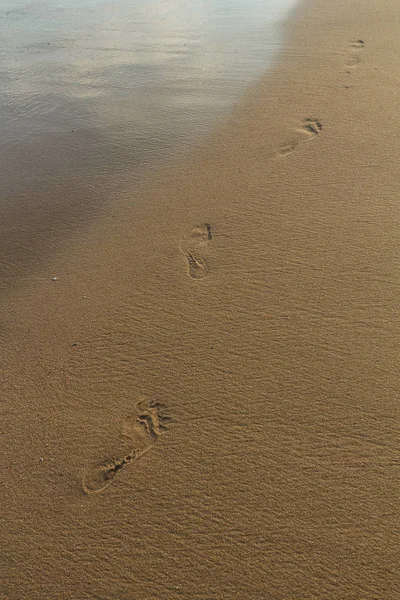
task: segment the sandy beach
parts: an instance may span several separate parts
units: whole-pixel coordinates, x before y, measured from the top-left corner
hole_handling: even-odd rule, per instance
[[[60,237],[57,251],[48,252],[43,232],[43,255],[19,277],[10,275],[3,282],[1,329],[2,466],[1,599],[10,600],[394,600],[400,596],[399,570],[400,208],[398,111],[400,6],[397,1],[303,0],[287,19],[284,48],[273,69],[250,87],[231,115],[186,157],[154,173],[153,184],[132,190],[129,172],[118,196],[102,206],[101,215]]]

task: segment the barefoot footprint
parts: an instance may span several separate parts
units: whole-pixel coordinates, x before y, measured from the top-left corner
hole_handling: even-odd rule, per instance
[[[354,67],[358,65],[360,61],[361,60],[359,55],[358,54],[365,46],[365,44],[363,40],[360,39],[355,41],[350,42],[350,56],[348,57],[347,64],[348,67]]]
[[[356,41],[352,41],[350,44],[351,48],[358,50],[363,49],[365,46],[365,42],[362,40],[360,39]]]
[[[207,223],[193,229],[189,235],[185,237],[180,247],[180,250],[185,257],[187,262],[187,270],[189,278],[196,280],[203,279],[208,273],[208,267],[201,255],[201,249],[207,247],[213,237],[211,226]]]
[[[322,129],[322,124],[320,120],[312,118],[305,118],[302,127],[297,129],[298,138],[290,144],[285,146],[281,148],[280,153],[281,157],[291,153],[299,146],[303,143],[312,139],[319,134]]]
[[[98,462],[87,468],[83,478],[82,487],[85,494],[99,493],[106,489],[112,482],[117,474],[136,460],[152,448],[159,438],[167,429],[168,424],[172,419],[165,414],[165,406],[156,401],[149,401],[145,400],[140,402],[136,405],[137,413],[134,423],[127,425],[123,433],[130,439],[131,450],[125,454],[123,453],[118,457],[111,457]]]

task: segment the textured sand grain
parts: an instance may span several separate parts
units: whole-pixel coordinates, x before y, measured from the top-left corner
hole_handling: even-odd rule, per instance
[[[79,232],[39,268],[31,282],[14,280],[2,305],[2,377],[3,483],[1,487],[3,599],[200,600],[329,600],[393,600],[399,597],[399,341],[400,256],[399,107],[400,6],[397,1],[306,0],[287,23],[287,43],[275,70],[252,88],[227,122],[183,163],[167,171],[153,188],[132,201],[128,185],[101,221]],[[93,469],[105,464],[117,471],[101,494],[84,494],[85,480],[100,481]],[[121,468],[114,468],[136,448],[143,454]]]

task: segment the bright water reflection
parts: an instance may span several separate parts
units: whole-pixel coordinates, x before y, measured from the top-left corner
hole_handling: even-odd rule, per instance
[[[153,155],[207,129],[215,116],[231,104],[246,84],[268,65],[280,46],[280,31],[277,23],[296,0],[135,0],[0,0],[1,66],[0,117],[2,121],[2,146],[18,144],[37,137],[60,135],[79,130],[106,136],[110,142],[136,150],[136,162],[149,161]]]
[[[24,222],[24,241],[46,226],[48,231],[64,220],[70,205],[83,216],[85,208],[93,209],[109,198],[111,182],[119,182],[123,173],[143,178],[157,162],[169,160],[206,132],[220,115],[227,111],[249,82],[268,67],[282,45],[280,22],[297,0],[0,0],[0,122],[2,135],[0,142],[0,168],[2,175],[0,212],[3,240],[9,233],[11,246],[15,252],[17,223]]]

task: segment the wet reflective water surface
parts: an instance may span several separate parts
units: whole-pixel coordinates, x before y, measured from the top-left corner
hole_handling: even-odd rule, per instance
[[[229,109],[246,86],[271,64],[281,45],[280,23],[297,0],[0,0],[0,109],[1,131],[0,167],[2,175],[0,209],[0,225],[4,244],[14,252],[24,251],[43,227],[50,235],[59,222],[67,225],[71,206],[76,217],[84,214],[88,207],[105,201],[113,182],[128,171],[144,178],[160,161],[171,160],[210,129],[217,118]]]

